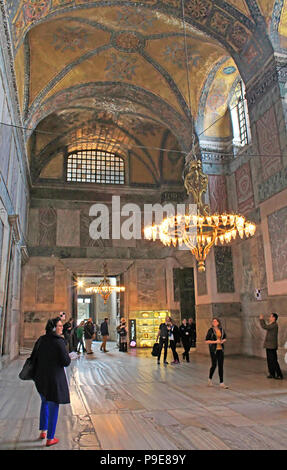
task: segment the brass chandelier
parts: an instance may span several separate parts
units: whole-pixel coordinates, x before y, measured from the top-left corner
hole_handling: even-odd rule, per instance
[[[98,285],[92,285],[86,288],[86,293],[97,293],[101,295],[104,300],[104,304],[106,304],[109,297],[113,292],[119,293],[125,291],[125,287],[123,286],[112,286],[108,277],[107,267],[107,263],[103,263],[104,276],[103,278]]]
[[[203,203],[202,199],[203,195],[206,191],[208,182],[208,176],[203,173],[202,168],[201,160],[195,159],[190,161],[189,168],[184,180],[184,185],[188,194],[192,193],[197,212],[193,214],[179,214],[170,216],[166,218],[158,225],[153,224],[145,227],[144,232],[145,238],[154,241],[158,239],[166,246],[181,246],[186,245],[197,260],[199,272],[205,271],[205,260],[212,246],[215,245],[229,243],[239,235],[242,238],[254,235],[256,228],[255,224],[247,221],[243,215],[234,213],[212,214],[209,205]]]

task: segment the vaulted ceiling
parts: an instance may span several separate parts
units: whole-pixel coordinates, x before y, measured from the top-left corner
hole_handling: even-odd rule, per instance
[[[68,147],[79,131],[133,158],[132,181],[158,185],[164,182],[180,182],[185,153],[191,148],[193,121],[198,134],[208,137],[229,137],[230,131],[228,120],[218,121],[218,117],[225,116],[232,91],[240,76],[247,82],[272,54],[273,47],[284,48],[287,40],[286,4],[282,1],[256,0],[184,0],[99,1],[79,0],[7,0],[6,5],[10,24],[19,102],[27,137],[27,142],[33,179],[50,174],[57,178],[61,171],[62,149]]]

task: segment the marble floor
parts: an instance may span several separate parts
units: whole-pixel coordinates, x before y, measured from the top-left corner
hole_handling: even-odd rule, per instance
[[[18,374],[27,355],[23,354],[0,372],[0,450],[45,450],[50,452],[56,450],[224,450],[287,450],[287,379],[280,381],[266,379],[266,362],[261,359],[241,357],[225,357],[225,382],[231,387],[227,390],[219,389],[217,370],[214,377],[214,387],[207,387],[207,376],[209,368],[209,358],[192,351],[191,362],[177,365],[157,365],[156,359],[151,356],[150,350],[132,350],[127,354],[119,352],[114,342],[108,345],[109,352],[105,354],[99,351],[100,343],[93,342],[94,355],[81,356],[73,361],[67,370],[70,384],[71,405],[61,405],[56,435],[61,440],[57,446],[46,448],[44,442],[37,440],[40,400],[33,383],[20,381]],[[285,364],[282,371],[287,377]]]

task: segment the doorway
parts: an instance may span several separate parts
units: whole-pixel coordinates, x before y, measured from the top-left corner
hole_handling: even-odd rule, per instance
[[[194,276],[194,268],[174,268],[173,272],[174,286],[174,299],[176,302],[180,302],[181,319],[186,318],[192,318],[195,322],[195,299]]]
[[[76,323],[79,324],[82,320],[86,320],[88,318],[92,318],[97,333],[96,337],[97,341],[101,339],[99,332],[101,323],[107,318],[109,319],[109,336],[110,341],[118,341],[116,328],[119,323],[120,313],[120,299],[118,294],[112,293],[105,304],[101,294],[96,293],[87,295],[86,288],[92,285],[98,285],[103,278],[98,276],[89,276],[77,275],[77,279],[76,283],[77,287],[76,292],[77,313]],[[110,281],[111,285],[117,285],[117,277],[112,277],[107,277]]]

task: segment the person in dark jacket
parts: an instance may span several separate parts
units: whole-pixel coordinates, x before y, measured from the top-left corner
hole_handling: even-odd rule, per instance
[[[73,325],[74,321],[72,317],[71,317],[68,322],[64,323],[63,328],[63,333],[66,345],[68,352],[72,352],[73,350],[73,340],[72,336],[73,330]]]
[[[40,438],[43,439],[47,438],[46,446],[50,446],[58,443],[59,439],[55,438],[55,432],[58,418],[59,404],[70,404],[70,397],[68,384],[66,374],[64,368],[70,364],[71,360],[66,348],[64,340],[62,336],[63,330],[63,326],[60,317],[47,321],[46,330],[46,334],[38,339],[33,349],[31,357],[35,365],[35,373],[34,380],[36,388],[41,398],[40,423]]]
[[[211,366],[209,374],[208,386],[212,386],[212,378],[217,365],[218,363],[218,370],[220,381],[220,386],[225,389],[229,388],[223,383],[223,374],[224,352],[224,344],[226,341],[226,334],[222,327],[219,318],[213,318],[212,323],[212,327],[208,331],[206,337],[206,342],[209,346],[211,361]]]
[[[93,326],[92,318],[89,318],[84,327],[84,333],[85,343],[87,351],[87,354],[93,354],[92,347],[92,342],[94,337],[95,331],[94,324]]]
[[[191,329],[189,324],[188,324],[186,319],[184,318],[180,327],[179,328],[180,337],[182,342],[183,348],[184,348],[183,359],[186,359],[186,362],[189,362],[189,353],[191,345]]]
[[[157,343],[159,339],[158,365],[159,363],[160,365],[160,359],[163,346],[164,348],[164,364],[168,364],[167,359],[167,354],[169,335],[169,331],[171,327],[171,319],[168,315],[165,320],[165,323],[160,323],[156,341]]]
[[[278,346],[278,326],[277,321],[278,317],[277,313],[271,313],[269,319],[269,323],[265,322],[263,315],[260,315],[260,324],[263,329],[267,330],[265,339],[264,343],[264,347],[266,350],[267,362],[269,373],[268,378],[283,379],[283,375],[278,362],[277,352]]]
[[[178,354],[176,350],[176,346],[180,341],[180,335],[178,326],[175,323],[171,318],[171,326],[169,332],[170,347],[172,351],[174,360],[171,364],[178,364],[180,363]]]
[[[100,327],[100,331],[102,336],[102,340],[103,340],[101,345],[100,350],[104,352],[108,352],[106,349],[106,343],[109,335],[108,324],[108,318],[105,318],[103,322],[101,323]]]
[[[125,318],[123,316],[120,321],[120,325],[118,325],[117,330],[117,331],[119,335],[119,351],[122,352],[127,352],[128,331]]]
[[[196,346],[196,325],[193,319],[194,318],[189,318],[188,321],[188,323],[190,331],[190,344],[191,348],[195,348]]]

